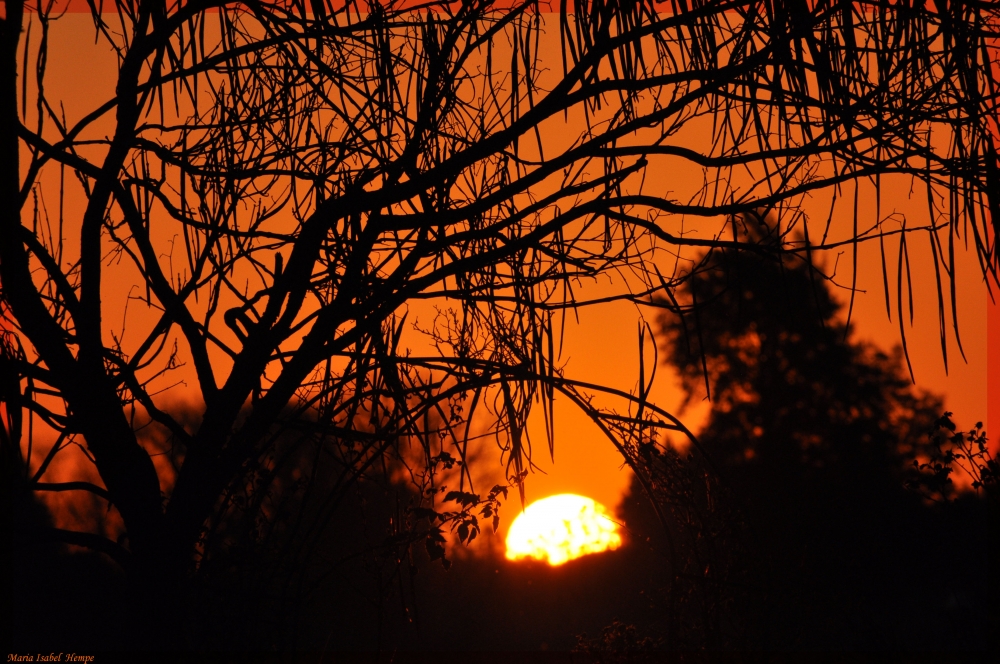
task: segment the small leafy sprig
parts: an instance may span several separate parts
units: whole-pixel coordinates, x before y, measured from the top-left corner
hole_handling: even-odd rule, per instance
[[[440,560],[445,569],[450,568],[451,562],[446,558],[445,543],[445,528],[457,534],[459,541],[467,546],[481,533],[480,518],[492,519],[492,528],[494,533],[499,529],[501,496],[507,498],[509,486],[495,485],[485,498],[476,493],[461,491],[448,491],[444,497],[444,502],[456,502],[460,509],[453,511],[439,511],[425,507],[415,507],[410,510],[415,520],[426,520],[429,526],[425,535],[425,546],[431,561]]]
[[[956,469],[972,479],[971,486],[977,491],[996,485],[1000,479],[1000,465],[990,452],[986,433],[981,422],[977,422],[973,429],[960,432],[951,418],[952,412],[945,412],[934,424],[930,434],[929,459],[922,464],[918,459],[912,462],[916,474],[907,483],[907,487],[919,491],[932,500],[939,501],[947,500],[954,491],[954,484],[951,477]]]

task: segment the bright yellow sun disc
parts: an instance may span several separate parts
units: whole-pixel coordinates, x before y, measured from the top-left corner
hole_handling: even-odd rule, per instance
[[[617,524],[609,518],[604,507],[590,498],[572,494],[560,494],[538,500],[530,505],[513,521],[506,539],[506,558],[512,560],[531,558],[548,561],[549,565],[556,566],[584,555],[618,548],[621,544],[621,538],[617,531]]]

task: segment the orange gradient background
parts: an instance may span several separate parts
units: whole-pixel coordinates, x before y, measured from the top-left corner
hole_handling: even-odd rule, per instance
[[[992,303],[973,251],[957,246],[959,323],[966,360],[962,360],[949,324],[948,371],[944,367],[938,333],[936,291],[927,238],[913,237],[911,249],[915,306],[914,326],[906,332],[917,387],[944,395],[947,409],[953,411],[959,427],[968,429],[978,421],[1000,425],[1000,349],[1000,332],[1000,307]],[[537,469],[526,481],[526,498],[528,503],[551,494],[570,493],[588,496],[614,510],[631,480],[619,454],[588,419],[557,398],[554,463],[548,456],[540,407],[529,426]],[[570,376],[630,391],[636,388],[639,363],[637,332],[641,316],[656,330],[655,310],[641,311],[626,302],[581,309],[578,322],[568,315],[562,359]],[[70,12],[52,24],[46,86],[48,98],[63,101],[71,124],[114,94],[116,68],[115,57],[104,44],[95,45],[93,23],[88,11],[85,0],[70,0]],[[869,339],[886,350],[900,342],[894,292],[891,321],[887,318],[877,242],[862,243],[858,259],[857,292],[852,319],[856,339]],[[104,287],[105,326],[118,332],[129,293],[137,282],[128,278],[112,278],[109,270]],[[675,414],[684,397],[670,370],[660,365],[657,383],[649,399]],[[883,209],[920,210],[923,201],[907,201],[906,192],[883,192]],[[697,404],[681,415],[686,424],[697,433],[707,414],[707,404]],[[838,283],[851,284],[851,254],[846,253],[838,260]],[[604,295],[615,286],[605,282],[587,286],[580,294],[583,298]],[[874,216],[874,196],[862,189],[860,209],[871,220]],[[158,398],[160,402],[186,398],[183,384]],[[66,207],[67,218],[73,218],[83,200],[77,200]],[[516,500],[513,493],[503,523],[509,525]],[[833,265],[836,255],[821,256],[821,263]],[[647,368],[652,360],[652,347],[646,344]],[[175,374],[175,380],[182,380],[189,366]],[[576,136],[572,125],[566,127],[567,137]],[[837,296],[847,305],[847,291]],[[48,481],[70,479],[56,476]],[[995,448],[998,435],[991,436]]]

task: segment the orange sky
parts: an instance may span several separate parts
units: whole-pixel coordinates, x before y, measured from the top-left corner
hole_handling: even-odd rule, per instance
[[[989,389],[993,397],[987,400],[987,328],[995,349],[1000,347],[1000,308],[991,306],[987,323],[988,296],[973,253],[959,254],[959,312],[966,362],[961,361],[953,336],[949,336],[949,374],[945,374],[939,342],[933,271],[926,259],[930,254],[926,239],[913,238],[912,254],[916,299],[915,326],[907,335],[917,385],[945,395],[960,427],[970,427],[978,420],[987,421],[988,403],[992,422],[1000,422],[996,395],[1000,393],[1000,351],[989,356]],[[528,501],[558,492],[583,493],[612,508],[629,482],[619,454],[586,418],[557,399],[555,465],[548,458],[539,411],[531,430],[536,463],[543,472],[529,477],[526,492]],[[567,324],[564,351],[568,375],[626,390],[635,389],[638,369],[637,328],[641,313],[632,304],[618,303],[580,311],[580,321]],[[88,14],[69,14],[53,24],[47,86],[51,99],[63,98],[71,121],[110,97],[114,88],[115,63],[111,53],[94,43],[92,22]],[[858,337],[873,340],[886,349],[898,342],[899,333],[893,298],[893,321],[886,316],[877,243],[867,243],[859,255],[858,293],[853,317]],[[134,281],[121,277],[107,285],[107,326],[120,329],[121,308]],[[669,410],[676,409],[683,397],[668,370],[660,366],[658,384],[650,398]],[[903,210],[924,205],[923,200],[909,201],[906,190],[898,188],[884,193],[882,207]],[[841,283],[850,284],[850,256],[841,256],[837,275]],[[707,412],[703,406],[688,413],[685,421],[696,430]],[[584,297],[609,291],[609,283],[587,285],[579,293]],[[683,178],[671,172],[664,187],[684,189]],[[874,208],[870,193],[862,193],[862,213]],[[564,138],[571,139],[577,130],[570,124]],[[655,313],[647,312],[648,322],[655,328]],[[647,358],[652,359],[652,348],[646,347]]]

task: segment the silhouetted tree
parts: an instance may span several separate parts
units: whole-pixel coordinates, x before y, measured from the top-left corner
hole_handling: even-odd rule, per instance
[[[276,469],[310,449],[315,459],[297,480],[303,493],[323,490],[331,507],[365,477],[388,477],[390,467],[407,467],[423,502],[409,506],[401,542],[418,531],[439,558],[441,532],[453,526],[464,540],[495,514],[495,501],[470,491],[464,463],[487,430],[495,435],[510,483],[520,485],[531,461],[525,427],[532,402],[544,405],[550,451],[555,393],[590,414],[634,465],[653,431],[685,428],[649,401],[646,375],[633,395],[571,379],[556,352],[562,313],[591,303],[575,297],[580,280],[620,275],[615,299],[649,303],[679,286],[657,268],[658,251],[691,247],[742,247],[746,240],[713,235],[720,218],[772,207],[793,221],[774,244],[749,242],[746,251],[806,256],[835,242],[809,233],[803,198],[891,175],[912,176],[927,187],[931,233],[969,240],[995,282],[1000,199],[994,134],[997,94],[992,77],[997,9],[987,4],[724,0],[562,3],[555,18],[541,19],[542,2],[403,2],[128,0],[91,4],[95,38],[118,57],[114,96],[85,108],[63,107],[45,84],[53,36],[53,5],[6,0],[0,27],[0,261],[5,319],[16,332],[20,350],[9,359],[18,379],[4,456],[21,455],[26,492],[89,491],[122,518],[120,542],[94,532],[48,533],[113,556],[127,570],[141,639],[175,638],[189,581],[209,568],[217,524],[234,509],[250,520],[298,519],[268,505]],[[85,447],[101,481],[47,482],[45,468],[74,442]],[[190,395],[201,416],[183,421],[157,398],[182,362],[192,368]],[[673,200],[654,174],[696,168],[707,184],[687,200]],[[168,432],[174,464],[159,470],[135,430],[150,421]],[[463,476],[447,510],[431,500],[449,463]],[[26,434],[36,421],[54,432],[53,452],[40,462]],[[858,229],[856,213],[851,243],[919,229]],[[111,284],[132,283],[127,310],[105,301]],[[547,29],[560,39],[554,59],[542,62],[539,43]],[[624,401],[616,413],[592,405],[595,391]],[[552,127],[577,127],[566,144],[547,140]],[[935,263],[953,271],[954,255],[935,244]],[[437,317],[416,323],[423,302],[439,306]],[[712,138],[694,146],[680,138],[685,128]],[[706,220],[704,237],[690,237],[691,219]],[[879,441],[858,450],[878,456]]]
[[[690,276],[662,323],[668,350],[667,361],[677,368],[690,401],[711,391],[712,413],[698,440],[719,469],[727,495],[750,522],[744,542],[754,558],[746,563],[767,598],[753,609],[764,613],[766,647],[809,649],[878,648],[964,648],[985,646],[985,515],[982,502],[970,496],[932,509],[904,485],[913,479],[915,459],[925,462],[937,447],[935,429],[941,424],[942,401],[910,384],[900,349],[886,355],[869,343],[852,339],[840,307],[808,261],[790,260],[761,253],[724,249],[709,252]],[[763,243],[774,241],[774,223],[753,215],[734,221],[740,233]]]

